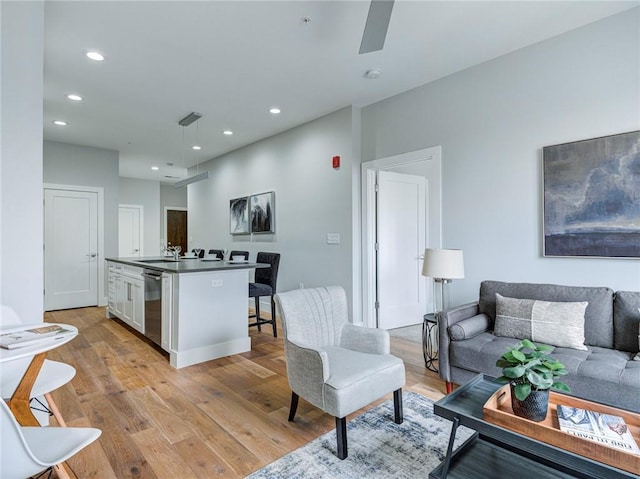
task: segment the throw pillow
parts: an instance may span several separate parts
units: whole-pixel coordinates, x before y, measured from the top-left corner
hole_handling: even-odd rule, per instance
[[[498,336],[511,337],[518,339],[531,339],[532,341],[562,347],[585,350],[584,317],[588,302],[552,302],[537,300],[509,298],[496,293],[496,319],[493,333]]]
[[[490,329],[491,327],[491,319],[485,314],[478,314],[478,315],[462,320],[450,326],[448,330],[451,340],[456,341],[464,340],[472,338]]]

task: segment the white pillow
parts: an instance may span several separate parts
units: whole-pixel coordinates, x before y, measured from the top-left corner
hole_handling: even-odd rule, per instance
[[[529,339],[533,341],[560,347],[564,347],[582,350],[586,350],[584,328],[584,315],[589,302],[551,302],[538,300],[509,298],[496,293],[496,319],[494,327],[494,334],[498,336],[511,337],[519,339]]]

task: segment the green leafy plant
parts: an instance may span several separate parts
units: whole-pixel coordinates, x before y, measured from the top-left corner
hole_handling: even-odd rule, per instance
[[[551,388],[568,392],[571,390],[565,383],[555,380],[559,377],[568,374],[563,364],[557,360],[547,356],[553,347],[545,345],[538,345],[527,339],[523,339],[513,346],[508,348],[506,353],[496,362],[496,366],[502,368],[502,375],[499,380],[513,384],[516,398],[521,401],[525,400],[533,390],[547,390]]]

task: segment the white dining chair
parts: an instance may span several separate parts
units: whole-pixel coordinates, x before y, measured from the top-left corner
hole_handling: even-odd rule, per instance
[[[64,462],[97,439],[102,434],[99,429],[91,428],[59,427],[24,427],[19,425],[6,403],[0,399],[0,444],[2,444],[2,459],[0,463],[0,476],[4,479],[24,479],[56,465]]]
[[[41,425],[48,425],[49,412],[55,417],[59,425],[67,426],[50,393],[63,386],[72,380],[76,373],[75,368],[62,362],[45,359],[41,369],[31,391],[31,399],[39,404],[32,404],[32,412]],[[0,377],[0,397],[7,400],[13,395],[30,363],[31,358],[24,358],[2,364],[2,373]],[[4,327],[24,324],[13,308],[0,304],[0,326]],[[40,405],[48,410],[40,409]]]

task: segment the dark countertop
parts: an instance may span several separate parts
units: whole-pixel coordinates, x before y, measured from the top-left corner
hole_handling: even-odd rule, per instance
[[[106,258],[106,261],[115,262],[132,266],[155,270],[170,273],[189,273],[226,270],[243,269],[268,268],[270,264],[249,262],[239,263],[234,263],[222,260],[218,261],[207,261],[197,258],[182,258],[176,262],[170,257],[164,257],[158,256],[156,257],[126,258]]]

